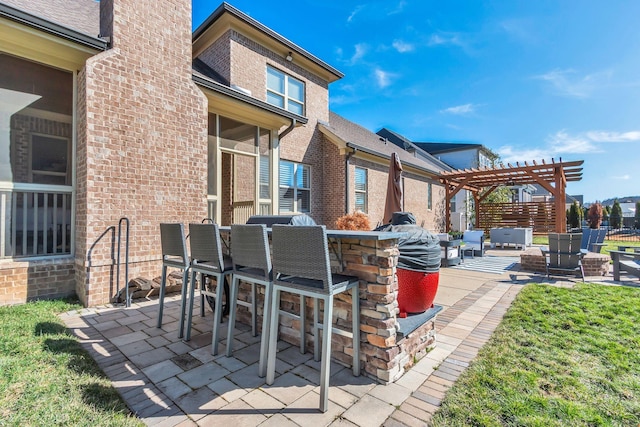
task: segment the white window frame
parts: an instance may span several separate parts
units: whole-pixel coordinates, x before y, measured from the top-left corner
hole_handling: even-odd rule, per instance
[[[363,212],[364,213],[368,213],[368,169],[360,167],[355,167],[354,179],[354,183],[355,193],[356,196],[354,200],[355,209]],[[364,183],[362,183],[363,187],[362,189],[358,189],[358,172],[361,171],[364,175]],[[359,208],[357,203],[358,197],[357,199],[358,194],[362,194],[363,198],[363,207]]]
[[[278,181],[278,201],[280,201],[280,192],[283,188],[284,190],[293,189],[293,211],[283,211],[280,202],[279,205],[279,210],[280,214],[297,213],[308,213],[311,211],[312,201],[311,189],[312,175],[312,170],[310,165],[284,160],[280,160],[280,163],[277,170],[280,171],[280,166],[285,163],[292,164],[294,168],[293,175],[293,186],[283,185],[279,174]],[[309,210],[301,210],[298,204],[298,199],[297,195],[300,190],[309,192]],[[299,169],[302,169],[307,167],[309,179],[309,187],[297,187]]]
[[[290,110],[290,103],[302,106],[300,115],[304,116],[306,108],[306,87],[305,82],[289,75],[281,71],[274,67],[267,65],[267,77],[270,70],[282,77],[284,92],[282,93],[268,86],[268,78],[266,84],[267,95],[270,93],[283,99],[283,104],[282,108],[288,111],[298,114],[297,111]],[[302,88],[302,101],[289,96],[289,82],[290,80],[301,84]],[[268,96],[267,97],[267,102],[270,103]],[[272,105],[281,106],[271,103]]]

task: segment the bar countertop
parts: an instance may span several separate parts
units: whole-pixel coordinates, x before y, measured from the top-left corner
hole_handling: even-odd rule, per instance
[[[327,229],[327,238],[334,238],[356,239],[367,240],[374,240],[378,241],[396,239],[401,237],[406,233],[400,232],[367,231],[349,230],[335,230]],[[220,231],[230,232],[231,226],[219,226]],[[267,232],[271,233],[271,228],[267,228]]]

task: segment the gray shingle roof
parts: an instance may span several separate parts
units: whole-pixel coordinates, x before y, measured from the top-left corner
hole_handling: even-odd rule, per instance
[[[79,32],[94,37],[98,37],[100,30],[99,16],[100,14],[100,5],[99,1],[91,0],[1,0],[0,3],[2,3],[30,14]]]
[[[435,158],[431,161],[423,160],[391,143],[384,138],[345,118],[333,112],[330,113],[329,123],[320,123],[343,141],[352,146],[356,146],[384,158],[390,158],[392,153],[397,153],[402,163],[410,165],[437,174],[444,170],[450,170],[447,166]]]

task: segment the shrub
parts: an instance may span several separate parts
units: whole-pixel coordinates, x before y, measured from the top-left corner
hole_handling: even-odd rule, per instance
[[[574,201],[569,210],[569,224],[571,228],[576,228],[580,227],[580,208],[577,202],[575,201]]]
[[[601,203],[596,202],[589,207],[587,218],[587,222],[591,229],[599,229],[602,222],[603,216],[603,211]]]
[[[617,199],[616,199],[613,204],[613,205],[610,216],[610,223],[612,228],[615,229],[620,229],[622,225],[622,210],[620,205]]]
[[[362,212],[358,211],[350,214],[347,214],[337,219],[336,224],[337,229],[342,230],[353,230],[370,231],[371,229],[370,222],[368,216]]]

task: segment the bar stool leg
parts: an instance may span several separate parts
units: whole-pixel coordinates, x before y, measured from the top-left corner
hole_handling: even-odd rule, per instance
[[[360,376],[360,331],[359,286],[357,285],[352,288],[352,322],[353,356],[353,372],[354,376]]]
[[[216,293],[215,308],[213,322],[212,345],[212,355],[218,355],[219,331],[221,322],[222,308],[223,297],[222,297],[224,286],[225,275],[219,274],[221,275],[216,275]]]
[[[227,343],[226,356],[231,358],[233,347],[233,338],[236,319],[237,299],[238,290],[239,284],[239,278],[234,276],[231,286],[230,291],[230,307],[228,323]]]
[[[273,384],[275,377],[276,354],[277,350],[278,327],[279,319],[279,306],[281,290],[274,286],[271,304],[271,313],[272,315],[270,320],[268,353],[266,382],[269,386]]]
[[[319,317],[320,308],[319,299],[314,298],[314,311],[313,328],[314,350],[314,361],[320,361],[320,347],[319,343],[320,343],[319,339],[320,333]]]
[[[196,279],[197,275],[197,272],[192,270],[191,275],[191,286],[189,302],[189,310],[187,318],[187,332],[186,336],[185,341],[189,341],[191,336],[191,330],[193,311],[193,307],[195,296],[195,289],[197,285]],[[181,331],[180,338],[182,334]],[[202,280],[202,274],[201,277]]]
[[[300,295],[300,350],[301,354],[306,354],[306,341],[305,337],[306,331],[306,303],[304,295]]]
[[[251,290],[251,298],[252,298],[251,302],[252,306],[251,308],[252,330],[252,336],[257,336],[257,309],[256,311],[257,306],[257,302],[256,298],[257,294],[256,289],[256,283],[252,282],[251,285],[252,289]]]
[[[163,265],[162,270],[161,282],[159,294],[159,302],[158,317],[157,328],[161,328],[162,325],[163,309],[165,293],[166,281],[167,270],[167,266]]]
[[[266,375],[268,351],[269,351],[269,344],[271,333],[270,329],[271,317],[274,316],[271,306],[272,292],[272,284],[265,284],[265,296],[263,312],[262,332],[260,349],[259,370],[259,376],[263,377]],[[275,332],[277,338],[277,329]]]
[[[320,377],[320,410],[323,412],[327,412],[328,406],[328,397],[330,374],[331,339],[332,331],[332,327],[331,323],[332,319],[333,303],[333,296],[331,295],[323,299],[325,303],[324,308],[323,330],[322,349],[321,370]],[[317,298],[315,302],[319,302]]]

